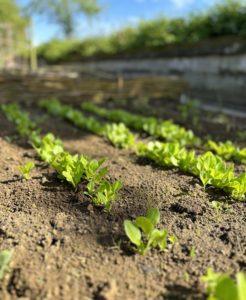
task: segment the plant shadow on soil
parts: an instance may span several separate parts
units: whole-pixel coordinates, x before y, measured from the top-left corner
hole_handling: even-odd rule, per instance
[[[167,288],[168,292],[165,294],[164,299],[167,300],[185,300],[190,299],[190,297],[199,293],[199,291],[195,289],[186,287],[181,285],[177,285],[176,284],[172,285],[168,285]],[[203,298],[199,298],[199,300],[204,300],[206,299],[205,295]]]

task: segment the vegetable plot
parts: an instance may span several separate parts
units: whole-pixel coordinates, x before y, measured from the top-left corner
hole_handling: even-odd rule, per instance
[[[95,118],[91,117],[87,117],[83,115],[83,113],[75,109],[68,105],[64,105],[60,103],[57,99],[52,99],[48,100],[44,100],[40,101],[39,106],[45,109],[50,113],[56,116],[64,118],[68,120],[75,125],[80,128],[85,129],[100,136],[105,137],[109,141],[115,146],[119,148],[126,149],[132,148],[135,142],[135,138],[134,134],[130,132],[130,131],[123,123],[117,124],[105,124],[98,122]]]
[[[81,108],[88,111],[96,114],[106,119],[116,122],[123,122],[127,126],[136,130],[144,132],[151,136],[158,138],[163,139],[169,142],[177,142],[184,146],[192,146],[202,144],[200,138],[196,137],[192,131],[179,126],[171,121],[161,121],[153,117],[144,117],[140,115],[133,114],[120,109],[113,109],[111,110],[100,107],[91,102],[85,102],[81,104]],[[232,160],[236,161],[240,163],[246,163],[246,148],[241,149],[235,146],[232,142],[228,141],[224,143],[217,144],[216,142],[210,140],[204,143],[205,148],[214,152],[221,157],[226,160]]]
[[[163,139],[169,142],[178,142],[182,145],[194,145],[199,144],[199,138],[195,137],[193,132],[173,123],[171,120],[165,121],[160,121],[153,117],[144,117],[140,115],[136,115],[119,109],[111,110],[105,109],[98,106],[90,102],[86,102],[81,104],[81,108],[88,111],[95,113],[100,116],[114,122],[123,122],[127,126],[136,130],[146,132],[148,135]]]
[[[61,285],[61,297],[71,297],[74,285],[70,289],[71,281],[66,282],[67,272],[75,282],[80,279],[78,295],[88,294],[88,298],[109,296],[108,292],[114,291],[114,283],[110,282],[113,273],[116,281],[116,298],[143,299],[171,298],[178,299],[182,297],[213,300],[246,300],[245,289],[246,279],[243,273],[244,203],[233,203],[211,194],[205,194],[196,183],[190,188],[190,178],[170,170],[166,172],[146,166],[137,165],[133,159],[126,159],[127,152],[123,151],[123,159],[119,151],[91,135],[87,135],[85,140],[73,138],[79,134],[59,119],[57,131],[72,139],[72,147],[83,149],[82,153],[109,153],[112,157],[111,175],[115,178],[122,176],[126,186],[121,193],[122,199],[109,214],[102,214],[100,209],[91,209],[90,205],[83,209],[71,200],[76,192],[82,192],[85,198],[106,211],[110,211],[118,196],[122,185],[120,181],[111,182],[107,180],[108,172],[104,159],[98,160],[90,159],[84,155],[72,154],[65,150],[63,142],[51,133],[43,135],[35,122],[16,104],[1,106],[10,121],[14,122],[20,135],[31,144],[40,158],[55,170],[61,182],[70,184],[70,188],[64,188],[51,180],[48,185],[44,184],[41,176],[29,181],[14,180],[10,183],[4,181],[0,186],[3,187],[1,212],[4,217],[0,229],[2,243],[2,249],[8,249],[10,242],[13,250],[0,252],[0,279],[2,283],[1,293],[15,295],[25,286],[28,294],[23,293],[23,297],[35,297],[44,294],[53,288]],[[42,107],[49,109],[50,114],[62,117],[80,128],[90,131],[107,140],[116,147],[126,149],[140,157],[146,158],[165,168],[175,168],[200,179],[205,189],[210,186],[220,189],[235,199],[245,200],[245,172],[237,177],[233,164],[228,164],[220,157],[209,151],[203,154],[199,154],[176,141],[164,143],[157,141],[148,142],[138,141],[133,133],[123,124],[113,124],[100,121],[93,117],[88,117],[72,107],[56,101],[42,101]],[[0,139],[4,163],[13,158],[17,161],[26,156],[26,150]],[[23,178],[29,179],[34,164],[30,162],[20,167]],[[9,170],[2,169],[1,177],[9,179],[16,174],[12,164]],[[45,283],[40,291],[40,282],[36,283],[37,275],[41,279],[55,278],[52,286]],[[46,278],[47,270],[42,268],[43,262],[39,257],[46,257],[46,266],[52,266]],[[200,278],[206,271],[208,265],[221,272],[217,273],[208,268],[207,274]],[[35,265],[26,261],[31,254],[35,261]],[[65,274],[58,281],[55,276],[59,272]],[[67,257],[73,257],[72,264],[67,264]],[[3,117],[0,124],[10,124]],[[17,293],[13,285],[18,278]],[[55,254],[59,253],[59,265]],[[39,171],[43,165],[36,164]],[[10,215],[11,222],[5,222]],[[11,253],[15,254],[11,262]],[[52,250],[55,255],[48,255]],[[182,288],[177,293],[177,286]],[[19,228],[12,225],[21,224]],[[222,273],[228,269],[230,273]],[[21,246],[21,252],[16,251]],[[233,272],[235,277],[229,276]]]
[[[236,200],[244,200],[246,192],[246,172],[238,176],[235,175],[234,169],[233,165],[227,165],[220,157],[215,155],[211,152],[207,152],[202,155],[197,156],[194,150],[189,151],[179,143],[171,143],[151,142],[147,144],[141,142],[136,144],[133,148],[138,156],[150,159],[160,166],[167,167],[175,167],[186,173],[193,175],[199,178],[205,187],[209,185],[222,190]],[[116,124],[106,125],[100,124],[97,120],[92,117],[87,118],[81,113],[68,105],[63,105],[57,100],[42,100],[40,106],[48,110],[49,113],[65,118],[81,128],[84,128],[101,136],[107,136],[110,141],[115,145],[119,147],[119,143],[123,147],[128,148],[133,144],[133,135],[128,129],[124,127],[124,133],[120,130],[115,131],[115,127],[117,129],[122,126],[121,124],[117,126]],[[114,128],[112,132],[110,130],[106,130],[106,134],[104,128]],[[112,139],[112,135],[117,137],[118,132],[118,138]],[[127,144],[122,142],[128,140]],[[126,131],[129,135],[125,134]],[[132,138],[126,138],[126,136]]]
[[[211,152],[207,152],[203,155],[195,156],[195,150],[188,151],[180,146],[179,144],[172,144],[156,142],[151,142],[147,144],[141,143],[137,145],[137,151],[139,156],[146,157],[152,160],[158,165],[166,167],[176,167],[186,173],[191,174],[199,178],[205,187],[209,185],[223,190],[237,200],[245,201],[246,187],[246,171],[237,177],[235,174],[233,165],[227,165],[222,159]]]

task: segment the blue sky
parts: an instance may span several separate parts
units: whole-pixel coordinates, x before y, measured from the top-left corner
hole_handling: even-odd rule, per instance
[[[91,35],[103,35],[108,34],[115,30],[117,30],[124,26],[131,24],[133,25],[142,19],[149,19],[163,15],[170,17],[181,16],[185,16],[192,12],[202,11],[206,9],[218,1],[219,0],[98,0],[105,7],[102,13],[89,21],[86,17],[81,17],[78,21],[76,35],[81,38]],[[44,17],[35,16],[33,19],[34,35],[35,44],[40,44],[52,38],[58,38],[62,37],[61,32],[57,26],[48,22]],[[27,3],[27,0],[16,0],[20,4]]]

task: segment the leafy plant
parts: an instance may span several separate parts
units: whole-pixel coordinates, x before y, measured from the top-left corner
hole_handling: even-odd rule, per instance
[[[29,180],[31,178],[30,173],[35,166],[36,165],[32,162],[29,162],[27,163],[23,166],[19,166],[18,168],[24,179]]]
[[[62,144],[61,140],[56,138],[52,133],[48,133],[41,139],[40,139],[39,143],[35,144],[33,144],[33,146],[39,155],[42,160],[49,164],[53,164],[52,163],[58,154],[64,152],[63,144]]]
[[[206,152],[206,153],[198,157],[196,166],[197,170],[200,174],[198,175],[202,182],[205,188],[208,184],[220,188],[224,188],[228,183],[230,181],[234,178],[233,167],[234,166],[227,166],[223,160],[219,157],[215,155],[212,154],[212,152]]]
[[[83,155],[72,155],[65,151],[60,140],[55,138],[52,134],[48,134],[43,138],[39,147],[35,147],[41,158],[51,165],[57,171],[59,178],[67,181],[75,188],[77,188],[78,184],[82,182],[86,182],[86,189],[85,194],[89,196],[95,204],[104,206],[106,211],[110,210],[114,201],[117,199],[118,193],[122,185],[120,181],[116,181],[111,184],[105,178],[108,171],[108,167],[101,167],[105,160],[106,159],[96,160],[91,160]]]
[[[10,262],[12,255],[12,251],[6,250],[4,250],[0,252],[0,280],[2,280],[5,273],[8,269],[8,266]]]
[[[148,211],[145,217],[143,216],[137,217],[133,222],[129,220],[124,220],[124,229],[127,236],[132,243],[136,246],[137,250],[141,255],[145,255],[148,250],[158,247],[160,250],[165,251],[167,247],[169,241],[173,243],[177,240],[173,235],[169,237],[166,229],[159,230],[154,227],[159,223],[160,219],[160,211],[156,208],[152,208],[148,210]]]
[[[206,147],[220,156],[227,160],[231,160],[231,159],[241,163],[246,163],[246,148],[241,149],[237,147],[230,141],[228,141],[224,143],[217,143],[211,140],[210,139],[207,143]]]
[[[110,142],[115,146],[119,148],[127,149],[132,148],[135,142],[135,136],[130,131],[123,123],[118,123],[120,124],[110,124],[106,125],[105,130],[105,135]]]
[[[92,195],[93,195],[93,201],[96,205],[100,205],[104,206],[106,211],[110,211],[113,204],[117,198],[118,196],[119,191],[122,187],[122,183],[120,181],[116,181],[111,184],[111,183],[105,180],[102,181],[102,182]]]
[[[202,279],[203,282],[206,283],[207,288],[208,300],[246,300],[246,276],[242,273],[237,273],[236,278],[236,282],[228,275],[230,274],[222,273],[216,273],[210,268],[209,268],[206,275],[203,276]]]
[[[100,116],[109,120],[116,122],[122,122],[127,126],[136,130],[145,132],[149,135],[159,138],[164,139],[170,142],[178,142],[183,145],[193,145],[199,143],[199,138],[195,137],[192,131],[179,126],[180,125],[174,124],[171,120],[165,121],[161,121],[155,118],[151,117],[144,117],[140,115],[130,113],[126,111],[119,109],[111,110],[100,107],[90,102],[85,102],[81,104],[81,108],[88,111],[95,113]]]
[[[197,254],[197,251],[195,246],[193,245],[190,250],[189,252],[189,256],[192,258],[195,258]]]
[[[239,176],[235,176],[233,165],[227,165],[220,157],[215,155],[211,152],[207,152],[202,155],[196,156],[194,150],[188,151],[178,143],[169,143],[151,142],[147,144],[139,143],[136,148],[137,156],[149,158],[160,166],[169,167],[174,167],[178,168],[184,172],[191,174],[199,178],[204,186],[210,185],[223,190],[237,200],[244,200],[246,192],[246,171]]]

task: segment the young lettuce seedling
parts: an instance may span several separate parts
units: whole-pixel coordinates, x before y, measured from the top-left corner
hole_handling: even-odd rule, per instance
[[[135,137],[127,127],[122,123],[117,124],[113,123],[114,124],[110,124],[106,125],[105,130],[104,130],[106,138],[115,146],[122,149],[128,149],[132,147],[133,147],[135,141]]]
[[[31,179],[30,173],[31,171],[35,166],[36,165],[32,162],[29,162],[27,163],[23,166],[19,166],[18,168],[24,179],[28,180]]]
[[[8,270],[8,266],[10,262],[12,255],[12,251],[6,250],[4,250],[0,252],[0,280],[2,280],[6,271]]]
[[[113,204],[117,198],[119,190],[122,188],[122,184],[120,181],[116,181],[112,183],[112,184],[105,180],[100,184],[100,185],[97,190],[94,197],[93,196],[93,200],[96,205],[100,205],[104,206],[106,212],[110,211]]]
[[[216,273],[210,268],[209,268],[206,275],[202,276],[202,281],[206,284],[207,288],[208,300],[246,300],[246,276],[242,273],[241,272],[236,274],[236,282],[228,275],[230,274],[222,273]]]
[[[145,255],[147,251],[153,248],[158,248],[163,251],[166,249],[168,242],[175,243],[177,237],[173,236],[168,236],[168,233],[166,229],[159,230],[154,227],[159,223],[160,219],[160,211],[156,208],[152,208],[148,210],[148,211],[145,217],[143,216],[137,217],[133,222],[128,220],[124,220],[124,229],[126,234],[129,239],[137,248],[138,254]]]
[[[210,139],[207,143],[206,147],[210,150],[214,152],[218,155],[222,157],[226,160],[232,160],[245,164],[246,162],[246,148],[243,148],[241,149],[237,147],[230,141],[228,141],[224,143],[217,143],[211,140]]]

